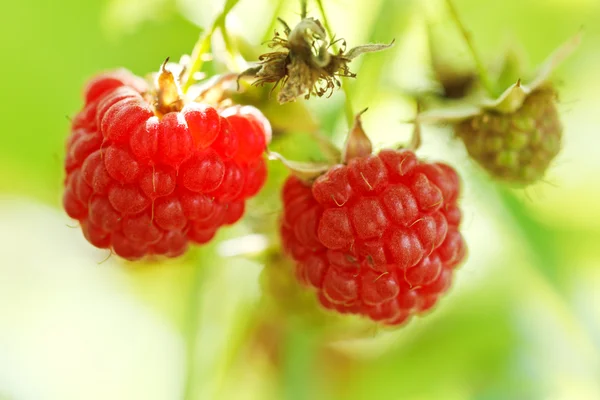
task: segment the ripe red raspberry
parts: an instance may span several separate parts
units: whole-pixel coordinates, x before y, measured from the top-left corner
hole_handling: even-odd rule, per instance
[[[286,181],[283,191],[284,212],[281,225],[281,233],[284,247],[297,263],[297,275],[299,280],[315,289],[322,306],[341,313],[359,314],[388,325],[398,325],[434,306],[439,298],[450,286],[453,270],[465,258],[466,246],[458,229],[462,214],[457,205],[459,193],[459,179],[453,168],[443,163],[430,163],[417,159],[414,153],[408,150],[383,150],[379,154],[352,158],[347,165],[336,165],[315,180],[310,186],[293,176]]]
[[[144,81],[124,69],[99,75],[90,81],[85,90],[85,105],[73,120],[70,135],[66,144],[64,207],[69,216],[78,220],[88,241],[99,248],[110,248],[119,256],[132,260],[148,255],[178,256],[185,252],[189,241],[201,244],[209,242],[220,226],[234,223],[243,216],[245,200],[255,195],[265,183],[266,167],[263,154],[271,134],[268,122],[256,108],[235,106],[223,109],[195,102],[169,104],[162,110],[156,100],[156,92]]]

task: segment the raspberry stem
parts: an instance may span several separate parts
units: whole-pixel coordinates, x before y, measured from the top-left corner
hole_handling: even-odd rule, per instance
[[[342,89],[345,95],[345,100],[344,109],[347,122],[349,128],[353,127],[354,121],[354,115],[351,97],[350,89],[346,84],[347,82],[345,78],[340,78],[343,80]],[[323,4],[322,0],[315,0],[316,2],[323,20],[323,25],[330,39],[334,37],[334,35],[329,23]],[[332,45],[334,52],[337,52],[337,45],[334,42]]]
[[[471,55],[476,65],[478,75],[485,89],[492,98],[496,98],[496,95],[493,82],[492,82],[481,58],[474,45],[471,33],[466,28],[459,16],[456,8],[454,5],[453,0],[446,0],[446,2],[453,20],[456,24],[469,48]]]
[[[279,22],[279,17],[282,13],[283,8],[286,2],[285,0],[279,0],[273,11],[271,20],[268,27],[265,31],[262,37],[262,42],[266,42],[272,39],[273,35],[273,32],[276,28],[276,26]]]
[[[212,37],[217,29],[221,30],[228,52],[232,52],[231,42],[227,33],[225,25],[227,15],[231,10],[240,0],[228,0],[225,4],[223,11],[216,17],[209,31],[197,41],[192,52],[190,65],[183,80],[184,82],[182,88],[184,95],[194,82],[193,74],[201,70],[204,62],[204,56],[209,50],[211,46]]]
[[[420,147],[422,142],[421,133],[421,126],[418,118],[421,111],[421,103],[417,100],[416,109],[416,115],[415,119],[413,123],[413,131],[409,142],[407,148],[412,151],[416,151]]]
[[[307,16],[307,0],[300,0],[301,6],[301,19],[305,19]]]
[[[201,263],[196,264],[193,268],[191,275],[191,283],[187,313],[185,331],[185,336],[187,348],[186,355],[186,368],[185,399],[195,399],[194,394],[197,380],[195,367],[196,363],[196,356],[198,329],[198,316],[200,312],[202,293],[202,287],[206,279],[207,268],[202,268]]]
[[[223,20],[219,28],[220,28],[221,33],[227,52],[230,57],[231,64],[233,69],[237,71],[241,71],[245,69],[240,67],[238,60],[239,52],[237,48],[231,38],[226,28],[225,24],[225,20]]]
[[[189,88],[193,83],[194,81],[193,75],[202,68],[203,62],[204,62],[203,57],[208,51],[210,47],[212,36],[218,25],[213,25],[210,31],[204,35],[202,39],[197,42],[192,52],[190,66],[188,70],[185,75],[184,82],[182,86],[183,93],[186,93]]]

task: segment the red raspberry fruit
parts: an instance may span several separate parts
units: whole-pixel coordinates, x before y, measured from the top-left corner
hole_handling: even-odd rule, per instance
[[[465,257],[466,246],[458,229],[462,215],[457,205],[459,193],[459,179],[454,169],[445,164],[421,161],[409,150],[383,150],[379,154],[353,158],[345,165],[336,165],[320,176],[310,186],[293,176],[289,177],[283,189],[284,212],[281,225],[281,233],[284,247],[297,263],[297,275],[299,280],[317,290],[319,301],[324,307],[342,313],[359,314],[388,325],[398,325],[434,306],[439,298],[450,286],[453,270]]]
[[[243,216],[245,200],[255,195],[262,187],[266,178],[266,167],[263,155],[270,133],[268,122],[256,108],[235,106],[220,110],[209,105],[192,102],[174,108],[171,104],[166,112],[157,108],[152,90],[145,81],[124,70],[99,75],[90,81],[85,90],[85,105],[73,120],[70,135],[66,144],[64,207],[69,216],[79,221],[86,239],[96,247],[110,248],[119,256],[132,260],[151,255],[178,256],[185,252],[189,241],[201,244],[209,242],[220,226],[234,223]]]

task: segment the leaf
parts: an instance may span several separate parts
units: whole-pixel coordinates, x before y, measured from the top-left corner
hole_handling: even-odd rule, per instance
[[[427,124],[456,123],[475,116],[481,112],[481,108],[474,106],[465,106],[461,107],[446,108],[434,109],[421,113],[416,117],[416,121]]]

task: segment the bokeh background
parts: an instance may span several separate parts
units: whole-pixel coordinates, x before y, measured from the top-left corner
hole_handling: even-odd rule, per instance
[[[157,69],[164,59],[190,52],[199,34],[222,8],[222,1],[196,0],[25,0],[4,3],[0,15],[1,88],[0,171],[0,400],[183,399],[570,399],[600,399],[600,133],[600,3],[596,0],[458,0],[454,1],[485,59],[493,66],[509,48],[523,55],[531,69],[583,26],[586,33],[582,47],[553,75],[561,96],[559,106],[565,128],[564,148],[544,181],[526,190],[509,190],[491,182],[445,129],[425,128],[421,155],[454,163],[464,176],[464,232],[470,247],[469,261],[459,270],[453,288],[430,316],[415,319],[399,331],[379,331],[318,313],[292,281],[272,239],[279,203],[277,188],[286,175],[279,164],[270,164],[270,181],[239,226],[220,231],[216,242],[179,260],[144,265],[125,263],[91,247],[61,209],[62,162],[70,118],[80,108],[83,83],[98,71],[124,66],[141,75]],[[378,146],[407,141],[411,127],[401,122],[414,115],[414,103],[401,92],[431,86],[425,23],[427,17],[446,33],[456,62],[468,64],[468,55],[441,4],[435,0],[329,0],[324,2],[333,29],[351,45],[396,40],[396,46],[387,52],[366,56],[352,65],[359,78],[349,84],[355,110],[370,106],[363,125]],[[343,95],[340,91],[328,100],[319,99],[284,107],[263,103],[281,134],[272,147],[292,158],[310,160],[317,157],[317,148],[306,131],[318,125],[339,144],[347,128],[343,114]],[[278,14],[293,25],[300,11],[297,1],[241,0],[228,18],[228,28],[240,46],[258,51],[274,27],[273,16]],[[265,92],[249,88],[247,101],[263,102]],[[317,6],[309,0],[309,14],[318,16]]]

